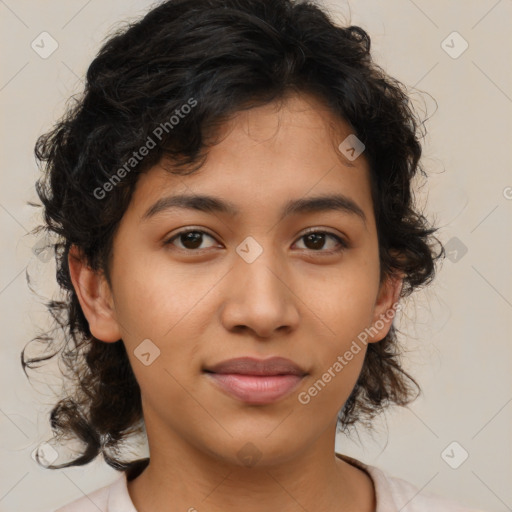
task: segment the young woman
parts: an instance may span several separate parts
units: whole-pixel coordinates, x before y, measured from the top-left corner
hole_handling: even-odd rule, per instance
[[[63,359],[75,380],[75,392],[55,405],[50,420],[58,439],[77,437],[83,444],[82,456],[63,464],[45,464],[53,469],[86,464],[99,455],[123,473],[115,482],[60,508],[59,512],[268,511],[460,511],[469,509],[421,490],[378,469],[334,451],[336,433],[359,424],[371,429],[371,420],[389,404],[405,405],[415,398],[416,382],[401,368],[393,319],[402,299],[433,278],[436,260],[444,253],[434,251],[435,231],[412,203],[411,180],[421,169],[417,120],[402,86],[371,61],[369,36],[359,26],[337,27],[317,5],[287,0],[169,0],[106,42],[88,69],[85,93],[53,130],[39,139],[35,151],[45,170],[36,187],[44,207],[46,228],[54,234],[59,284],[67,294],[65,300],[48,304],[64,333]],[[121,456],[122,443],[141,430],[147,434],[150,458],[128,461]]]

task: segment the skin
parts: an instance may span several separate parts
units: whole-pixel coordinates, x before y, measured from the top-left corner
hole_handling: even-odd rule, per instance
[[[270,510],[294,512],[308,510],[374,512],[376,495],[370,476],[334,455],[337,415],[355,385],[364,360],[366,345],[306,406],[298,402],[297,394],[310,388],[363,331],[373,325],[398,299],[402,280],[395,277],[379,283],[380,265],[368,165],[364,153],[351,163],[336,148],[352,130],[312,96],[289,96],[283,104],[270,104],[240,113],[222,127],[222,141],[211,149],[202,170],[189,176],[172,176],[160,164],[141,175],[114,239],[110,287],[103,275],[90,269],[74,247],[69,258],[72,279],[93,336],[108,343],[123,339],[140,388],[151,460],[147,469],[127,486],[138,512],[179,510],[260,512]],[[286,356],[309,372],[294,393],[268,405],[247,404],[225,394],[212,385],[201,369],[227,359],[243,356],[259,357]],[[143,213],[160,198],[177,193],[209,194],[235,203],[240,212],[237,216],[180,209],[164,211],[144,222]],[[335,192],[342,193],[356,202],[366,215],[366,223],[354,214],[338,211],[309,212],[278,220],[285,201]],[[235,250],[248,235],[254,238],[264,251],[253,263],[247,263]],[[144,339],[150,339],[160,350],[160,355],[147,367],[133,353]],[[325,255],[341,246],[329,236],[316,245],[303,236],[306,228],[336,235],[350,243],[348,248]],[[171,244],[163,244],[184,228],[207,231],[195,246],[180,236]],[[237,454],[249,442],[261,458],[249,468]],[[388,333],[392,320],[384,319],[383,326],[367,342],[379,342]]]

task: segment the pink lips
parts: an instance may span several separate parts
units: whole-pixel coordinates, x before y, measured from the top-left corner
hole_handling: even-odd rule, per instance
[[[266,404],[271,403],[287,395],[296,387],[307,373],[289,359],[278,357],[262,360],[245,357],[225,361],[206,369],[206,375],[225,393],[247,403],[258,404]]]

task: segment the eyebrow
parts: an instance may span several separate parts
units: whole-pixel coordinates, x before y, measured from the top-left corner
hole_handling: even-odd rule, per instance
[[[229,201],[215,197],[206,195],[176,195],[162,198],[157,201],[151,206],[147,210],[142,216],[141,221],[146,221],[158,214],[164,211],[175,208],[195,210],[210,213],[221,213],[234,217],[240,213],[235,204]],[[288,201],[284,206],[281,212],[280,221],[289,216],[299,214],[332,211],[338,211],[359,217],[366,226],[366,216],[362,208],[350,198],[341,194],[330,194],[292,200]]]

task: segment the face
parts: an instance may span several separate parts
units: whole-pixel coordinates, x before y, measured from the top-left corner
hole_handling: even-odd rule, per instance
[[[272,104],[239,113],[223,129],[223,140],[210,150],[204,167],[189,176],[172,175],[159,164],[141,176],[115,236],[111,266],[111,288],[78,264],[71,265],[75,288],[80,288],[80,282],[98,285],[95,297],[78,292],[93,334],[108,343],[122,338],[141,391],[147,431],[183,443],[223,460],[239,464],[244,450],[257,450],[262,463],[274,463],[294,457],[335,426],[337,415],[353,389],[363,363],[366,347],[362,342],[349,360],[344,356],[361,333],[387,312],[397,298],[399,282],[386,281],[380,286],[379,256],[368,169],[364,154],[349,162],[336,147],[351,133],[349,126],[336,118],[311,96],[292,96],[280,107]],[[257,375],[242,380],[205,371],[226,360],[242,357],[265,359],[277,356],[289,359],[302,370],[301,376],[264,377],[255,392]],[[387,334],[391,322],[386,319],[367,341],[376,343]],[[187,203],[169,199],[181,196],[209,196],[216,201]],[[337,195],[337,202],[311,202],[315,198]],[[229,203],[229,208],[216,208],[221,203]]]

